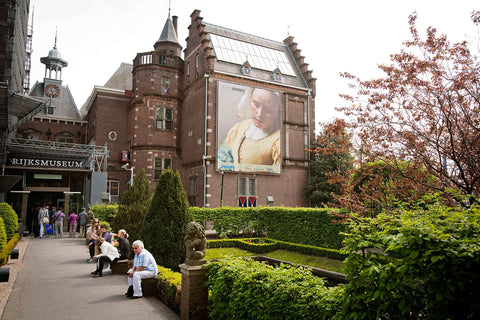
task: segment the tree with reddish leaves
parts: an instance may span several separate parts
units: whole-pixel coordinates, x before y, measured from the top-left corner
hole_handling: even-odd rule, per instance
[[[397,174],[412,181],[408,188],[427,187],[433,192],[453,189],[459,194],[467,197],[468,202],[459,202],[468,206],[479,202],[480,188],[480,65],[478,55],[470,53],[468,42],[451,44],[446,36],[437,34],[436,28],[428,27],[426,39],[421,39],[415,24],[417,17],[415,13],[409,17],[409,22],[412,40],[404,42],[404,49],[399,53],[391,55],[392,63],[378,66],[386,74],[382,78],[366,81],[347,73],[343,74],[345,78],[353,80],[358,96],[343,95],[352,105],[340,108],[351,120],[351,125],[357,134],[361,146],[362,158],[365,162],[382,161],[394,170],[403,167]],[[425,185],[425,180],[414,175],[405,175],[406,172],[425,172],[437,178],[438,183]],[[473,12],[472,17],[473,24],[480,24],[479,12]],[[417,170],[405,168],[405,163]]]
[[[331,205],[342,192],[342,186],[344,178],[352,168],[353,160],[352,152],[351,135],[348,130],[346,122],[342,119],[334,119],[332,122],[320,123],[320,132],[314,144],[314,149],[309,150],[312,154],[310,164],[310,169],[309,182],[306,188],[307,196],[311,206],[316,207]]]

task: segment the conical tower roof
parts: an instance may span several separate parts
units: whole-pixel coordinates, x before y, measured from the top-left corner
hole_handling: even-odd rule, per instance
[[[157,41],[154,46],[155,48],[159,43],[164,42],[171,42],[179,44],[178,38],[176,32],[172,19],[169,15],[166,21],[162,32],[159,39]]]

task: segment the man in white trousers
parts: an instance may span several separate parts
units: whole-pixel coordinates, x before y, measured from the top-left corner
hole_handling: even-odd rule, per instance
[[[144,248],[143,241],[137,240],[132,243],[132,248],[135,254],[134,259],[134,264],[132,268],[128,271],[128,283],[129,287],[126,294],[128,298],[133,299],[142,298],[143,294],[141,284],[142,279],[155,277],[158,273],[158,268],[155,260],[152,254]]]

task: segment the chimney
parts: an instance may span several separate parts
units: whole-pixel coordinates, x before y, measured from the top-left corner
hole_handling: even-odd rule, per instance
[[[178,38],[177,24],[178,16],[172,16],[172,19],[175,32]]]

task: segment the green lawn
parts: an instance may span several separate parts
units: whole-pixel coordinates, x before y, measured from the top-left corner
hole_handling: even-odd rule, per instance
[[[244,250],[232,247],[233,248],[210,248],[206,250],[206,254],[205,259],[208,260],[216,259],[231,258],[244,257],[251,256],[255,256],[255,254]]]
[[[303,254],[284,250],[276,250],[271,252],[263,255],[264,256],[303,265],[319,268],[326,270],[338,272],[342,273],[343,263],[339,260],[329,258]]]
[[[283,250],[277,250],[263,255],[265,256],[294,263],[323,269],[338,272],[342,272],[343,265],[342,261],[323,257],[309,255]],[[206,250],[206,260],[241,257],[255,256],[255,253],[250,252],[236,248],[212,248]]]

